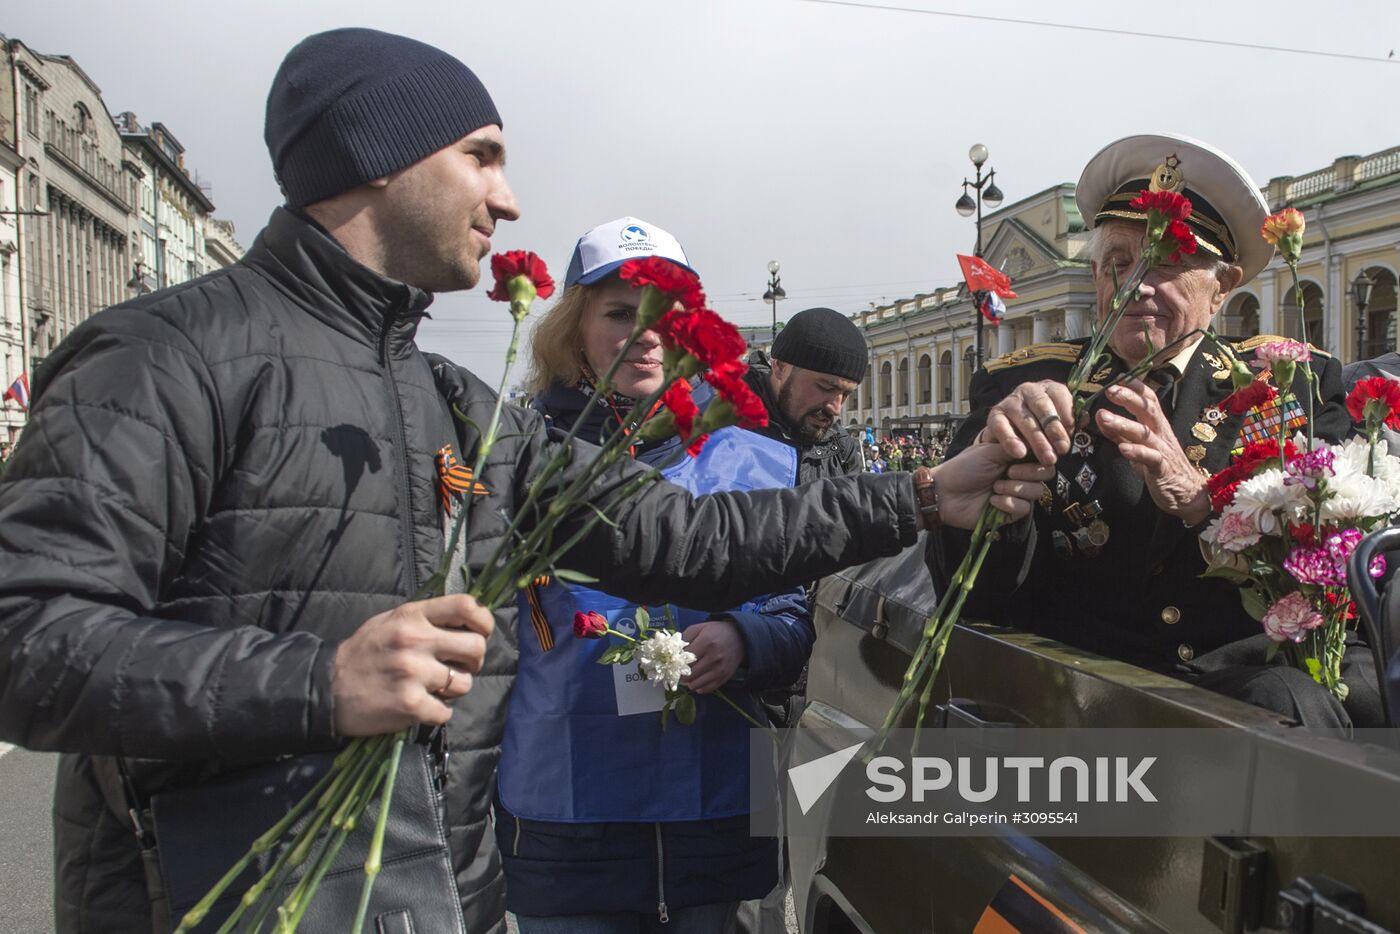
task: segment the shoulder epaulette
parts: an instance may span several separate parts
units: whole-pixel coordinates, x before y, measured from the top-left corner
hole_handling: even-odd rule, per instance
[[[1261,334],[1239,341],[1231,343],[1237,352],[1251,352],[1263,344],[1293,340],[1293,339],[1277,335]],[[1334,355],[1309,343],[1307,346],[1312,354],[1323,357],[1330,358]]]
[[[990,372],[1031,363],[1048,361],[1073,362],[1078,359],[1082,349],[1079,344],[1064,342],[1048,342],[1030,345],[992,359],[986,365],[986,370]]]

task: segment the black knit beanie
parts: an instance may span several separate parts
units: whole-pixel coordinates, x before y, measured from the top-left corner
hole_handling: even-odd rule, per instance
[[[867,366],[867,345],[862,332],[850,319],[831,308],[809,308],[794,315],[779,332],[772,346],[772,358],[792,365],[856,382],[863,380]]]
[[[344,28],[308,36],[288,53],[273,81],[266,107],[265,138],[277,176],[289,206],[298,207],[317,202],[411,165],[484,126],[502,122],[485,87],[465,64],[443,51],[413,39],[365,28]]]

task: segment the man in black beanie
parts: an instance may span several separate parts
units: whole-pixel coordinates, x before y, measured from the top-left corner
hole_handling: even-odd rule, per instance
[[[371,30],[346,28],[309,37],[287,55],[268,95],[266,141],[286,198],[239,264],[102,311],[74,330],[35,373],[31,421],[0,482],[0,742],[62,753],[55,787],[56,929],[150,934],[204,892],[263,827],[221,783],[236,764],[253,763],[256,795],[288,785],[266,780],[269,759],[339,750],[348,738],[446,723],[443,804],[451,866],[434,861],[452,913],[459,899],[468,933],[504,930],[503,880],[488,820],[505,707],[516,668],[515,607],[492,614],[462,594],[412,601],[444,557],[444,526],[462,507],[462,492],[445,482],[445,465],[472,462],[496,395],[470,373],[418,350],[414,334],[435,292],[474,287],[496,223],[519,216],[505,173],[501,121],[486,90],[462,62],[422,42]],[[695,497],[669,484],[651,484],[613,524],[600,524],[560,560],[636,603],[717,609],[903,548],[930,521],[971,525],[990,495],[999,508],[1026,515],[1043,478],[1008,464],[996,444],[914,482],[907,473],[850,478],[791,489]],[[504,544],[520,493],[541,480],[551,440],[535,414],[506,405],[496,446],[473,486],[483,490],[453,560],[481,563]],[[378,884],[370,910],[377,930],[461,931],[461,922],[426,910],[430,872],[405,885]],[[314,901],[302,931],[345,930],[323,913],[346,908],[334,898]],[[627,459],[599,482],[616,490],[646,470]],[[592,456],[581,449],[556,479],[567,486]],[[799,534],[816,515],[834,517],[824,535]],[[212,930],[231,905],[220,901],[199,930]],[[416,745],[404,761],[426,761]]]
[[[771,416],[768,427],[755,430],[796,447],[799,453],[799,482],[861,472],[865,468],[859,441],[841,428],[839,416],[846,400],[855,392],[867,369],[868,351],[862,332],[849,318],[827,307],[799,311],[779,332],[772,346],[771,362],[756,353],[750,362],[749,384],[764,402]]]

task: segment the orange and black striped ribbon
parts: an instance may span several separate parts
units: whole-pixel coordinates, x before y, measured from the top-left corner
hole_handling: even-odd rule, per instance
[[[480,483],[473,483],[473,469],[459,464],[449,442],[440,449],[436,457],[443,508],[445,512],[450,513],[454,494],[470,490],[477,495],[487,495],[488,489]]]
[[[554,646],[553,634],[547,617],[543,610],[540,599],[539,589],[548,585],[550,581],[549,575],[541,575],[525,589],[525,595],[530,608],[531,622],[542,651],[550,651]]]
[[[1013,874],[1002,886],[977,922],[973,934],[1085,934],[1082,928],[1049,901],[1034,891],[1023,881]]]

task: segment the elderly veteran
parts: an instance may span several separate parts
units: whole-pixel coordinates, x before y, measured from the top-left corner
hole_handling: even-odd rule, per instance
[[[1146,217],[1128,204],[1144,189],[1180,191],[1193,203],[1189,223],[1198,251],[1151,269],[1108,342],[1112,358],[1090,377],[1099,386],[1146,358],[1153,348],[1164,348],[1146,383],[1134,379],[1102,395],[1081,425],[1072,425],[1072,400],[1065,381],[1088,339],[1033,345],[991,361],[971,381],[971,413],[954,440],[950,455],[977,441],[998,440],[1012,457],[1029,456],[1056,467],[1056,477],[1029,520],[1005,530],[979,577],[996,583],[974,590],[965,614],[1041,633],[1071,645],[1173,675],[1318,726],[1349,726],[1348,713],[1300,670],[1264,663],[1266,643],[1259,624],[1244,611],[1237,588],[1220,579],[1202,579],[1205,563],[1197,536],[1212,512],[1205,480],[1249,440],[1278,434],[1278,410],[1229,415],[1219,405],[1232,392],[1227,356],[1213,339],[1191,332],[1207,327],[1232,294],[1266,266],[1274,250],[1258,233],[1268,211],[1253,181],[1232,159],[1210,146],[1172,134],[1130,136],[1108,145],[1090,160],[1076,188],[1079,212],[1093,224],[1090,262],[1101,318],[1144,243]],[[1315,350],[1312,365],[1324,402],[1314,405],[1315,432],[1332,440],[1348,433],[1339,363]],[[931,559],[936,577],[946,580],[966,552],[967,535],[950,530],[934,538]],[[1233,351],[1247,362],[1261,343],[1282,338],[1260,336],[1233,343]],[[1307,421],[1302,407],[1289,407],[1289,429],[1299,429]],[[1300,367],[1293,389],[1301,400],[1308,390]],[[1370,682],[1352,696],[1376,695]]]

